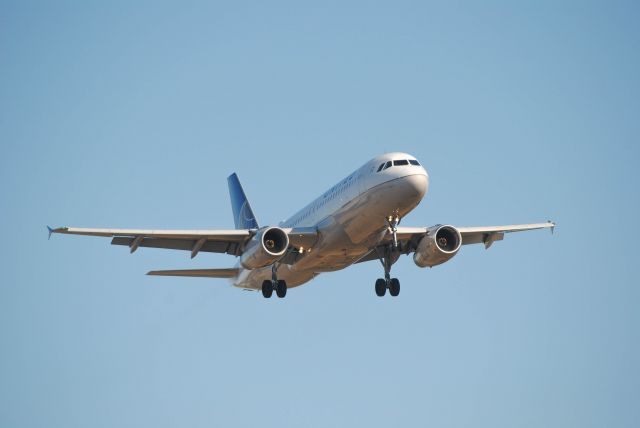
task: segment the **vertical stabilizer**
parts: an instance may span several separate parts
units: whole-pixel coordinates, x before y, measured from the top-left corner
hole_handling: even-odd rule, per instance
[[[228,183],[231,203],[233,212],[235,227],[237,229],[257,229],[258,225],[253,212],[237,176],[236,173],[234,173],[228,177]]]

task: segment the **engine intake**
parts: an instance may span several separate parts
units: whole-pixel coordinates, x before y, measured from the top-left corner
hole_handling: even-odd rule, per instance
[[[444,225],[446,226],[439,225],[428,229],[427,235],[422,238],[414,254],[414,263],[420,267],[432,267],[444,263],[453,257],[458,251],[462,243],[462,238],[460,232],[452,226]]]
[[[283,257],[289,245],[289,239],[287,234],[282,229],[275,227],[261,229],[247,244],[240,258],[240,262],[243,267],[247,269],[255,269],[264,267],[274,263]]]

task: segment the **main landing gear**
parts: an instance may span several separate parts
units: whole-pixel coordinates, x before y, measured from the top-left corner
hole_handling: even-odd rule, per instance
[[[286,281],[277,279],[277,267],[275,263],[272,267],[272,279],[263,281],[262,286],[262,291],[263,297],[267,298],[271,297],[274,290],[279,298],[284,298],[287,292],[287,288]]]
[[[375,291],[377,296],[381,297],[385,295],[387,289],[389,289],[389,294],[394,297],[398,296],[400,291],[400,281],[396,278],[389,278],[388,274],[385,274],[385,278],[380,278],[376,280],[375,287]]]

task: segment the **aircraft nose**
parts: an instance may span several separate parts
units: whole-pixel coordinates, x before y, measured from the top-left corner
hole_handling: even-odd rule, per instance
[[[405,177],[405,182],[407,187],[421,199],[427,193],[429,184],[429,180],[428,176],[426,173],[422,174],[416,174]]]

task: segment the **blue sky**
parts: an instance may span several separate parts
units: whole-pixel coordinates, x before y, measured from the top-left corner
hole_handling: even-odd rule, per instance
[[[0,425],[16,427],[131,426],[326,426],[633,427],[639,419],[639,297],[634,229],[638,218],[640,77],[639,9],[634,2],[492,2],[459,2],[233,2],[108,2],[2,2],[0,13],[0,206],[4,225],[0,290]],[[224,281],[146,277],[150,269],[232,266],[230,256],[202,254],[192,261],[188,253],[143,249],[132,255],[107,239],[58,236],[47,242],[45,226],[177,228],[229,228],[233,225],[225,178],[237,171],[261,224],[276,224],[378,153],[403,150],[419,158],[432,176],[429,194],[403,225],[486,225],[555,220],[560,224],[554,237],[542,231],[508,237],[491,248],[465,247],[451,262],[430,270],[418,269],[407,256],[393,267],[403,286],[400,298],[377,298],[372,287],[382,270],[375,262],[325,275],[275,301],[231,288]]]

